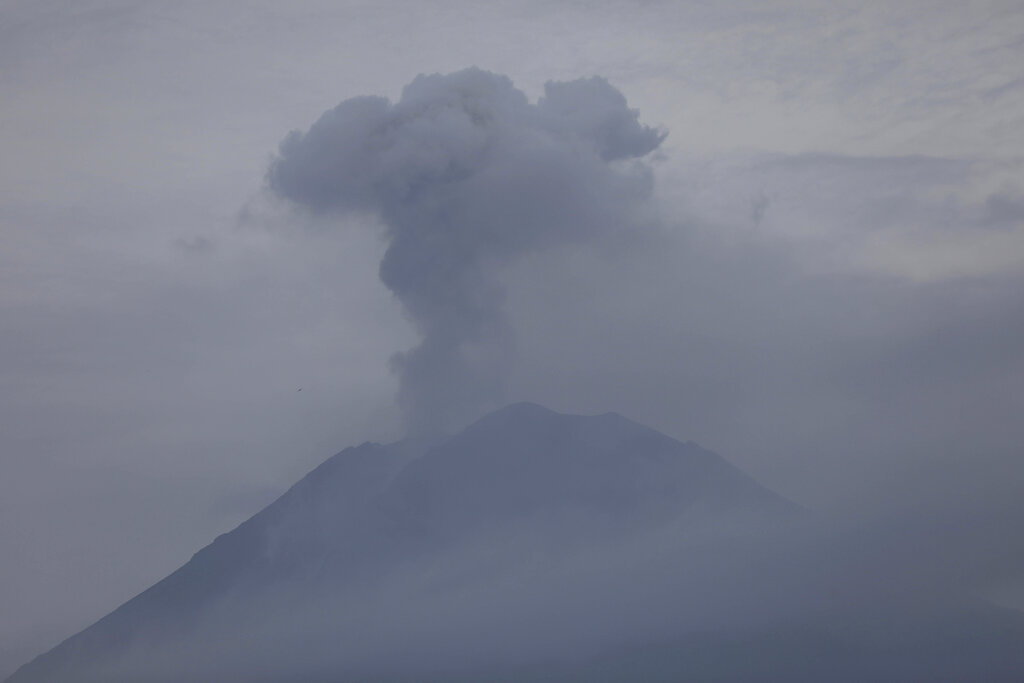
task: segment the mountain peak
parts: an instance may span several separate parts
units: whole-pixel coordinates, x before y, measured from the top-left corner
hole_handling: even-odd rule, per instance
[[[486,414],[471,424],[467,429],[488,428],[494,428],[500,425],[506,426],[547,419],[560,414],[547,408],[535,403],[524,401],[510,404]]]
[[[609,412],[593,415],[585,415],[557,412],[536,403],[524,401],[507,405],[481,417],[465,429],[463,433],[475,433],[483,431],[508,430],[532,430],[556,424],[588,424],[592,430],[597,424],[618,425],[620,429],[636,429],[653,433],[655,432],[615,412]]]
[[[715,454],[610,413],[590,417],[557,413],[532,403],[516,403],[485,416],[455,436],[385,445],[365,443],[329,458],[264,510],[201,550],[179,570],[15,673],[7,683],[159,682],[177,680],[738,680],[876,680],[908,665],[906,680],[1022,680],[1024,622],[993,612],[919,610],[894,603],[895,591],[879,590],[873,612],[864,611],[862,543],[851,552],[808,545],[792,534],[803,527],[798,507],[768,491]]]
[[[186,565],[81,633],[21,669],[10,681],[107,680],[88,672],[141,648],[159,648],[166,638],[187,641],[209,625],[211,616],[244,630],[256,605],[288,603],[300,589],[301,600],[372,590],[388,577],[416,574],[421,566],[458,564],[463,556],[502,556],[515,565],[520,555],[557,558],[573,547],[608,543],[666,528],[679,520],[744,512],[767,517],[788,510],[789,503],[761,487],[719,457],[692,444],[684,444],[614,413],[592,416],[563,414],[523,401],[488,414],[458,434],[428,442],[407,440],[386,446],[369,442],[343,451],[324,462],[265,509],[197,553]],[[129,680],[152,680],[141,674]]]

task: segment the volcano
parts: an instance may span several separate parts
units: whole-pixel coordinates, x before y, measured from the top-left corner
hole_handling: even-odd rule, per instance
[[[711,451],[666,436],[613,413],[596,416],[564,415],[524,402],[491,413],[455,436],[350,447],[324,462],[266,508],[198,552],[180,569],[16,672],[7,683],[128,681],[571,680],[960,680],[1010,680],[1024,670],[1024,628],[1018,615],[965,601],[863,587],[846,573],[851,550],[823,549],[806,539],[821,537],[811,514],[760,485]]]

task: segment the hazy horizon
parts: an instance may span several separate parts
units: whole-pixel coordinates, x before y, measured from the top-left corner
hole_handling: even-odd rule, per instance
[[[774,492],[846,525],[942,538],[936,572],[963,571],[967,588],[999,604],[1024,609],[1024,546],[1016,534],[1024,469],[1024,144],[1024,11],[1013,2],[951,3],[907,2],[884,8],[849,2],[597,2],[582,6],[560,3],[269,3],[105,1],[12,1],[0,8],[0,359],[0,678],[183,565],[194,552],[255,513],[333,453],[366,441],[393,443],[409,430],[454,432],[495,407],[524,400],[572,414],[618,414],[715,452]],[[468,91],[498,124],[467,127],[434,114]],[[325,143],[281,145],[291,130],[303,135],[331,110]],[[398,130],[379,150],[359,146],[377,129]]]

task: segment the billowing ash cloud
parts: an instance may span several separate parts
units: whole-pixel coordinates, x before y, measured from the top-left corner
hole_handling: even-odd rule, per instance
[[[512,338],[502,311],[503,292],[498,275],[501,267],[517,257],[558,244],[581,243],[609,231],[635,226],[636,210],[652,190],[650,169],[638,160],[657,148],[665,134],[642,124],[621,93],[601,77],[546,84],[543,97],[532,105],[507,77],[473,68],[447,75],[420,76],[407,86],[396,104],[378,96],[348,99],[323,115],[305,134],[294,130],[284,140],[266,175],[271,192],[321,215],[366,212],[379,216],[386,228],[388,247],[379,269],[381,281],[398,297],[422,336],[421,345],[393,359],[400,378],[399,401],[412,431],[449,429],[502,398],[503,380]]]

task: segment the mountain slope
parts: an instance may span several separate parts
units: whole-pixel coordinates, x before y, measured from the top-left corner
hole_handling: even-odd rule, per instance
[[[889,604],[867,606],[857,579],[842,575],[850,553],[826,553],[800,536],[807,527],[804,511],[762,487],[716,455],[612,414],[590,417],[558,414],[532,404],[516,404],[486,416],[459,434],[433,443],[364,444],[332,456],[268,507],[206,547],[174,573],[15,673],[8,683],[51,681],[491,680],[599,679],[601,672],[643,672],[643,678],[672,680],[694,670],[717,680],[763,680],[761,671],[736,666],[736,661],[790,663],[787,678],[838,676],[826,663],[830,655],[851,673],[885,669],[871,637],[877,623],[903,619],[907,631],[930,632],[977,653],[974,671],[992,659],[1016,672],[1012,656],[1021,623],[1003,613]],[[934,652],[929,645],[896,657],[909,672],[935,671],[921,666]],[[980,650],[968,635],[981,623],[989,635]]]

